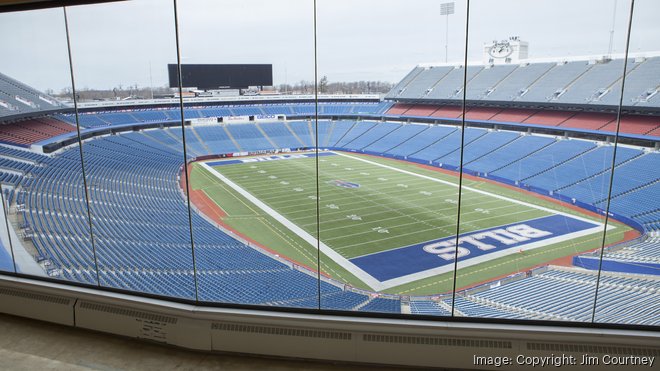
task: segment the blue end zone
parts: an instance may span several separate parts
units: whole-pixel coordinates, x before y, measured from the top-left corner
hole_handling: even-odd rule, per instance
[[[466,262],[482,256],[488,260],[487,255],[511,249],[523,249],[526,245],[597,227],[597,223],[585,221],[562,215],[553,215],[463,234],[459,238],[458,250],[460,262]],[[349,260],[381,282],[432,269],[453,265],[456,252],[456,236],[445,238],[354,258]]]
[[[249,157],[238,159],[225,160],[210,162],[205,163],[210,166],[216,166],[236,164],[245,163],[249,163],[270,161],[285,160],[301,158],[311,158],[316,157],[316,153],[309,153],[297,154],[292,154],[273,155],[267,156]],[[337,154],[331,152],[319,152],[317,156],[322,157],[333,156]]]

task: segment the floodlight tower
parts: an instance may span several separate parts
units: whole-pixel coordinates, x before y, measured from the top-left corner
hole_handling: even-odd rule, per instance
[[[446,35],[445,50],[445,63],[449,62],[448,61],[448,41],[449,39],[448,34],[449,26],[448,28],[448,23],[449,15],[454,14],[455,12],[455,2],[450,2],[446,3],[441,3],[440,6],[440,14],[446,16],[446,30],[445,37]]]
[[[608,53],[607,58],[611,60],[613,50],[614,36],[616,19],[617,1],[618,0],[614,0],[613,14],[612,19],[612,23],[610,31],[610,36],[609,40]]]

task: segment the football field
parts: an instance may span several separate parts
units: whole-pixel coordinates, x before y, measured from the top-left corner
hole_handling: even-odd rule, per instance
[[[299,250],[311,260],[318,247],[324,259],[328,259],[353,276],[345,281],[359,280],[373,290],[383,290],[415,282],[453,271],[458,256],[458,268],[477,266],[496,259],[509,258],[519,253],[594,235],[602,234],[603,226],[598,220],[533,202],[533,197],[512,197],[475,182],[465,182],[462,189],[459,238],[457,247],[458,179],[454,176],[423,169],[414,165],[398,166],[396,161],[358,154],[328,151],[319,153],[318,163],[314,153],[302,153],[232,158],[201,163],[208,173],[206,177],[209,185],[222,190],[223,194],[206,193],[232,217],[229,193],[245,207],[269,219],[275,230],[297,244]],[[259,236],[251,235],[258,242]]]

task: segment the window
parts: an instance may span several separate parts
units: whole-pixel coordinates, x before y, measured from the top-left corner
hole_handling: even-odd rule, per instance
[[[13,35],[0,49],[0,179],[4,209],[0,223],[0,270],[102,288],[219,306],[232,304],[300,310],[361,312],[416,317],[458,317],[658,325],[658,274],[660,97],[656,94],[660,60],[656,3],[650,0],[620,1],[595,7],[593,2],[458,0],[447,5],[420,0],[406,1],[242,1],[180,0],[138,0],[0,13],[0,33]]]

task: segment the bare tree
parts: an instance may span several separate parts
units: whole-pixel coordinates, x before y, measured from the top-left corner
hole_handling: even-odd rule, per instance
[[[328,80],[327,76],[324,75],[319,81],[318,88],[320,93],[323,94],[327,92],[328,84]]]

